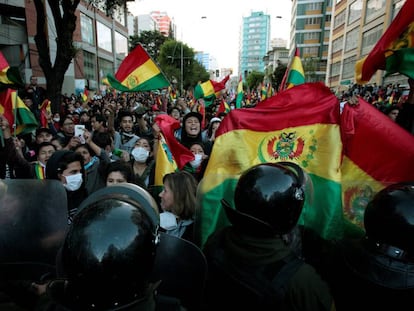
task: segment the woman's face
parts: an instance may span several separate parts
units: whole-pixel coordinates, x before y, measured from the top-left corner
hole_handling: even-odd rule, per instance
[[[167,180],[164,184],[164,188],[163,189],[159,195],[161,199],[161,200],[160,204],[163,211],[171,211],[174,203],[174,195],[169,185],[168,181]]]
[[[135,146],[136,147],[141,147],[151,152],[151,148],[150,144],[148,140],[144,138],[139,139],[136,143]]]
[[[108,174],[106,181],[106,185],[109,186],[124,183],[128,182],[127,181],[125,177],[121,172],[118,171],[114,171]]]
[[[76,161],[68,164],[66,169],[60,175],[60,179],[63,184],[67,183],[66,182],[66,180],[65,176],[68,176],[77,174],[82,173],[82,169],[80,161]]]
[[[193,144],[190,148],[190,151],[194,154],[200,154],[204,156],[205,154],[204,150],[201,145],[197,144]]]
[[[200,133],[201,127],[199,120],[198,121],[197,117],[189,117],[185,122],[185,130],[190,137],[195,137]]]

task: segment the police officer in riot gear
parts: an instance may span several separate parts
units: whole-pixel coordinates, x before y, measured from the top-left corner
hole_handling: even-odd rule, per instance
[[[414,310],[413,298],[414,294],[414,182],[404,182],[390,185],[379,191],[367,205],[364,215],[365,236],[359,239],[345,239],[329,245],[328,251],[318,257],[325,259],[321,266],[321,273],[325,273],[332,290],[335,300],[337,310]]]
[[[209,265],[206,298],[207,310],[225,309],[250,310],[330,310],[333,304],[329,288],[312,267],[296,256],[283,237],[294,229],[301,214],[305,199],[305,188],[307,176],[299,166],[290,162],[258,164],[245,171],[237,182],[234,195],[234,208],[227,202],[222,200],[223,207],[231,225],[217,231],[210,236],[205,244],[204,251]]]
[[[57,264],[59,278],[50,282],[47,288],[47,293],[51,299],[48,303],[49,309],[52,304],[55,310],[163,310],[181,310],[180,300],[170,297],[164,297],[156,294],[158,282],[150,283],[159,236],[158,232],[159,218],[156,203],[144,189],[132,184],[121,184],[101,189],[94,193],[82,203],[66,236],[61,252],[58,257]]]

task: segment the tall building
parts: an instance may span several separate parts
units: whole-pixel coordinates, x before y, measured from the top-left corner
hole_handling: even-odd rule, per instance
[[[66,71],[62,89],[63,94],[79,93],[87,86],[93,91],[105,90],[106,86],[102,84],[102,79],[109,73],[113,74],[128,53],[128,34],[126,24],[126,9],[122,8],[113,12],[113,18],[107,16],[103,8],[93,6],[81,1],[76,10],[77,24],[73,35],[74,47],[79,51]],[[5,56],[11,66],[20,67],[22,78],[26,83],[30,83],[30,76],[35,75],[38,79],[39,85],[46,86],[46,80],[42,69],[39,64],[39,55],[34,38],[36,34],[36,12],[34,2],[19,0],[12,1],[0,0],[0,21],[2,30],[0,36],[0,49]],[[48,28],[48,43],[52,62],[57,53],[56,32],[53,21],[53,15],[46,1],[46,24]]]
[[[386,30],[405,2],[405,0],[342,0],[335,3],[331,44],[329,55],[329,72],[328,77],[325,83],[333,89],[338,90],[346,89],[351,84],[355,83],[355,65],[357,61],[368,55],[378,41]],[[398,74],[384,78],[384,71],[377,71],[371,79],[370,83],[375,83],[379,85],[390,83],[396,83],[407,84],[407,78]]]
[[[252,71],[264,72],[265,68],[264,58],[270,48],[270,16],[261,12],[252,12],[250,16],[246,17],[243,17],[241,36],[241,46],[239,60],[239,72],[245,76]]]
[[[151,17],[155,19],[158,25],[159,30],[163,35],[167,37],[170,35],[171,23],[171,19],[166,12],[157,11],[153,11],[150,13]]]
[[[292,0],[292,20],[295,21],[292,25],[290,45],[290,54],[292,58],[296,47],[299,49],[302,62],[305,72],[307,81],[311,82],[320,81],[324,82],[326,77],[328,53],[331,26],[332,6],[332,0],[316,0],[312,1],[306,0]]]

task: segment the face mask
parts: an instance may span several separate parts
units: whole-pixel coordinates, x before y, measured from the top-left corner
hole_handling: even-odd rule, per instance
[[[80,173],[72,175],[66,176],[65,175],[66,183],[65,185],[64,183],[64,187],[69,191],[74,191],[78,190],[81,186],[83,181],[82,174]]]
[[[176,217],[173,213],[169,212],[164,212],[160,213],[160,227],[166,229],[164,230],[168,230],[173,229],[177,227],[177,222]]]
[[[132,153],[131,153],[134,158],[134,160],[138,162],[143,163],[147,160],[149,155],[149,151],[142,147],[137,147],[133,149]]]
[[[202,155],[200,154],[194,154],[195,158],[194,160],[190,162],[191,166],[196,169],[197,168],[201,165],[202,159]]]
[[[60,118],[53,118],[54,122],[59,122],[60,120]]]

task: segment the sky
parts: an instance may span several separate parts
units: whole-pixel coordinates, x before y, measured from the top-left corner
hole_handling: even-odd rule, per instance
[[[236,1],[218,0],[136,0],[133,2],[128,2],[129,11],[134,15],[148,14],[152,11],[161,11],[166,12],[177,26],[177,40],[182,41],[190,47],[198,51],[202,51],[209,54],[217,60],[218,68],[233,68],[233,73],[236,73],[238,69],[238,56],[240,27],[242,23],[242,18],[249,16],[252,12],[261,11],[270,16],[271,22],[271,38],[278,38],[289,39],[289,30],[291,11],[291,0],[254,0],[250,1],[242,0]]]

